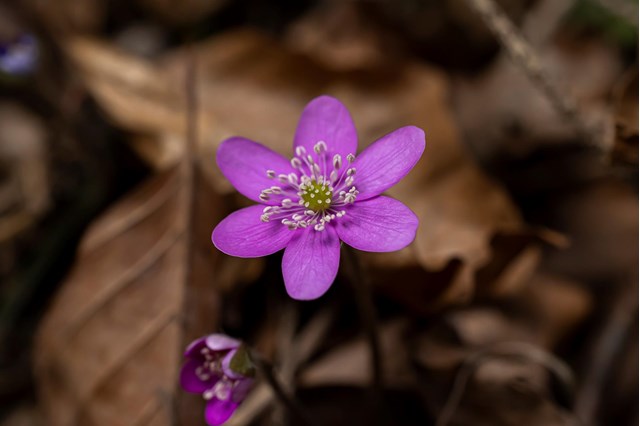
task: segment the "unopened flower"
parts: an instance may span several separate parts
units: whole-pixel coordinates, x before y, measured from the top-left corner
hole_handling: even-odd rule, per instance
[[[242,137],[233,137],[224,141],[217,151],[217,162],[222,172],[240,193],[260,204],[236,211],[223,220],[213,231],[212,240],[215,246],[224,253],[240,257],[260,257],[285,249],[282,263],[283,277],[288,294],[294,299],[305,300],[318,298],[326,292],[333,282],[338,271],[341,240],[356,249],[374,252],[396,251],[410,244],[415,237],[418,221],[414,213],[401,202],[380,194],[401,180],[417,163],[425,149],[425,136],[421,129],[411,126],[401,128],[380,138],[356,157],[358,141],[355,127],[347,108],[336,99],[328,96],[321,96],[311,101],[303,111],[294,139],[294,157],[289,160],[262,145]]]
[[[23,34],[18,37],[8,42],[0,43],[0,70],[6,74],[15,75],[24,75],[33,71],[37,63],[38,57],[38,47],[36,38],[29,34]]]
[[[181,386],[188,392],[201,394],[207,402],[205,412],[205,420],[209,425],[214,426],[220,425],[227,421],[248,393],[253,383],[253,366],[244,347],[241,342],[222,334],[212,334],[201,338],[191,343],[186,350],[184,355],[187,359],[181,370],[180,377]]]

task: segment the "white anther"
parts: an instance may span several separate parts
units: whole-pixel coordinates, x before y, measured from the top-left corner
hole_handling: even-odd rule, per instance
[[[217,382],[212,389],[216,397],[221,401],[226,401],[230,397],[231,391],[231,383],[223,379]]]
[[[299,158],[295,157],[291,159],[291,165],[294,169],[298,169],[301,168],[302,164],[302,162]]]
[[[281,194],[282,192],[282,188],[277,186],[272,186],[270,189],[270,191],[274,194]]]
[[[327,146],[325,142],[323,141],[318,141],[314,146],[314,151],[318,154],[320,154],[327,151]]]
[[[345,184],[346,186],[350,186],[352,185],[354,181],[354,177],[352,176],[348,176],[345,180]]]
[[[295,148],[295,152],[297,156],[301,157],[305,155],[306,154],[306,150],[304,146],[299,146]]]
[[[295,173],[291,173],[286,177],[288,178],[288,182],[293,185],[298,183],[298,177]]]
[[[280,174],[279,176],[278,174],[278,180],[282,183],[288,183],[288,175],[284,174]]]
[[[356,173],[356,169],[354,168],[349,168],[347,171],[347,175],[350,176],[354,175]]]
[[[268,175],[266,176],[272,179],[275,178],[276,174],[274,170],[267,170],[266,174]]]
[[[263,201],[268,201],[270,198],[268,194],[262,193],[261,193],[259,197],[260,200]]]
[[[293,204],[292,200],[287,198],[288,199],[283,199],[281,203],[282,207],[287,208],[289,208],[293,206]]]
[[[270,215],[268,214],[263,214],[262,216],[261,214],[261,218],[260,216],[262,222],[269,222],[270,218]]]
[[[330,178],[329,178],[332,183],[336,181],[338,177],[337,173],[334,169],[330,174]]]
[[[304,214],[310,216],[316,215],[314,214],[316,213],[312,210],[305,210]]]
[[[336,154],[333,158],[333,165],[336,170],[339,170],[342,166],[342,158],[340,154]]]
[[[307,155],[307,161],[310,162],[308,163],[312,165],[314,164],[314,160],[312,156],[311,155]]]
[[[297,213],[293,215],[292,214],[292,219],[295,221],[300,221],[305,217],[302,215]]]
[[[348,154],[347,157],[346,156],[348,162],[351,163],[355,160],[355,155],[353,154]]]
[[[315,230],[318,231],[323,231],[325,228],[324,224],[316,224],[314,227]]]

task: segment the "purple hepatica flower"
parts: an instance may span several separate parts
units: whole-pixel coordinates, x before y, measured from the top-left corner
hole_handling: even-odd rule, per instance
[[[282,263],[283,277],[288,294],[294,299],[309,300],[322,296],[332,284],[338,271],[341,240],[356,249],[374,252],[388,252],[402,249],[414,240],[418,224],[416,215],[401,202],[380,194],[401,180],[417,163],[425,149],[425,136],[421,129],[411,126],[401,128],[380,138],[356,157],[358,141],[355,127],[347,108],[336,99],[328,96],[321,96],[311,101],[303,111],[294,138],[294,157],[290,160],[255,142],[241,137],[233,137],[224,141],[217,151],[217,162],[222,172],[240,193],[261,204],[242,209],[231,214],[214,229],[212,239],[215,246],[224,253],[240,257],[261,257],[285,249]]]
[[[24,34],[8,43],[0,44],[0,70],[6,74],[15,75],[25,75],[33,71],[36,65],[38,58],[38,47],[37,40],[31,34]]]
[[[236,355],[240,358],[240,365],[246,367],[246,351],[241,346],[241,342],[222,334],[212,334],[192,342],[186,350],[184,355],[187,359],[181,370],[180,377],[181,387],[189,392],[202,394],[207,402],[205,413],[205,419],[208,424],[213,426],[220,425],[227,421],[248,393],[253,383],[252,377],[233,370],[231,366]]]

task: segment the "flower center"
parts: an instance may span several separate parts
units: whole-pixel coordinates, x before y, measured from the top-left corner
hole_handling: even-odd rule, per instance
[[[350,166],[356,158],[353,154],[346,155],[348,166],[343,167],[342,155],[336,154],[330,159],[327,154],[327,144],[323,141],[318,141],[314,146],[315,157],[307,153],[305,148],[301,146],[296,148],[291,164],[297,173],[284,174],[276,175],[274,170],[266,170],[267,177],[278,181],[281,185],[275,185],[262,191],[259,198],[263,201],[277,200],[279,205],[265,207],[261,216],[262,221],[267,222],[277,219],[291,230],[313,226],[316,231],[323,231],[328,223],[346,214],[345,206],[354,202],[357,196],[358,192],[354,184],[356,169]]]
[[[333,195],[333,188],[328,184],[323,182],[321,183],[313,179],[312,179],[300,185],[300,199],[305,203],[302,205],[315,212],[323,212],[331,207]]]

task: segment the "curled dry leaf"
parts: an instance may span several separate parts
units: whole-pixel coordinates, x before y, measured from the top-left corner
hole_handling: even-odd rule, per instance
[[[238,275],[228,274],[238,262],[216,251],[208,240],[212,226],[225,215],[223,199],[207,186],[198,172],[193,181],[185,179],[184,169],[171,169],[151,179],[121,201],[92,225],[82,242],[76,263],[44,320],[38,336],[35,354],[40,394],[50,425],[134,425],[143,424],[168,425],[178,418],[180,424],[197,425],[202,421],[201,398],[175,391],[182,351],[188,342],[215,329],[218,321],[220,292],[229,285],[223,280],[238,280]],[[192,207],[188,194],[196,194]]]
[[[465,300],[473,294],[475,275],[480,268],[488,266],[500,247],[492,247],[492,238],[498,233],[536,235],[523,226],[520,215],[502,188],[484,174],[461,144],[449,105],[450,83],[444,74],[433,68],[408,61],[398,62],[392,71],[374,68],[354,74],[341,73],[318,64],[310,51],[305,56],[295,54],[271,40],[246,29],[223,34],[192,48],[201,66],[200,95],[202,102],[199,136],[201,143],[199,155],[205,162],[202,168],[217,188],[231,192],[232,188],[222,177],[212,161],[218,144],[226,137],[239,134],[258,141],[288,156],[299,113],[310,98],[323,93],[335,95],[345,103],[352,113],[359,132],[361,151],[369,143],[400,126],[412,124],[425,129],[427,136],[427,151],[412,173],[389,193],[411,207],[422,220],[415,244],[400,254],[375,258],[375,263],[385,264],[385,268],[434,272],[446,271],[445,291],[428,291],[429,296],[419,302],[424,307],[432,295],[442,303]],[[76,39],[68,43],[70,55],[82,66],[90,90],[113,120],[126,129],[151,136],[150,140],[139,139],[135,145],[159,168],[171,163],[168,144],[172,140],[178,147],[183,133],[177,117],[183,106],[171,88],[179,87],[184,51],[178,51],[168,56],[160,65],[123,54],[95,41]],[[507,271],[510,264],[516,261],[523,265],[509,280],[517,286],[529,274],[536,257],[530,250],[531,238],[520,246],[497,272]],[[407,275],[416,286],[430,287],[421,275]],[[215,117],[216,126],[212,126],[210,117]]]
[[[66,52],[78,67],[88,89],[115,125],[140,135],[133,139],[132,145],[145,161],[158,170],[165,170],[175,165],[182,156],[185,144],[184,136],[186,132],[184,119],[186,107],[182,91],[183,70],[181,69],[175,81],[171,81],[163,67],[146,60],[127,53],[105,42],[89,38],[78,37],[68,39],[64,44]],[[198,141],[202,141],[211,131],[213,115],[199,108]]]

